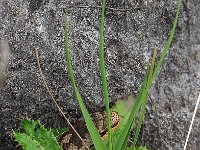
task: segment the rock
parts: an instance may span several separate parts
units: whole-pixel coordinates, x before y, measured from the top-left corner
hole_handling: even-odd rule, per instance
[[[36,61],[35,48],[39,48],[39,57],[41,65],[45,78],[57,101],[65,113],[70,114],[71,118],[76,119],[80,114],[80,110],[70,83],[66,65],[64,43],[64,24],[67,15],[69,22],[69,43],[76,83],[84,100],[90,112],[95,112],[103,107],[103,100],[99,67],[99,22],[101,10],[101,5],[100,1],[87,0],[88,1],[78,0],[67,1],[61,0],[1,0],[0,5],[0,39],[7,39],[10,49],[10,58],[6,70],[5,78],[0,93],[0,106],[1,110],[0,125],[0,149],[18,149],[17,145],[11,138],[11,131],[19,127],[19,118],[28,117],[35,119],[39,119],[48,126],[55,127],[63,127],[67,125],[64,120],[60,115],[49,95],[41,79]],[[142,139],[140,144],[144,144],[150,149],[182,149],[200,87],[200,47],[199,43],[200,37],[200,30],[199,26],[200,22],[200,5],[197,0],[184,2],[181,11],[180,18],[172,45],[152,89],[150,94],[156,99],[149,101],[148,110],[143,127]],[[177,1],[162,0],[157,2],[151,1],[116,0],[107,2],[105,18],[105,48],[106,64],[110,98],[113,103],[120,98],[124,98],[138,90],[141,83],[144,77],[146,65],[154,48],[158,48],[159,53],[162,51],[168,36],[176,12]],[[197,150],[200,146],[198,141],[200,133],[199,127],[200,121],[198,114],[189,141],[189,148]]]

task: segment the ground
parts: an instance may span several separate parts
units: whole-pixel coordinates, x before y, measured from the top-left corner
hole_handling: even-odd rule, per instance
[[[100,1],[90,0],[73,0],[69,1],[61,0],[0,0],[0,39],[3,46],[0,46],[1,52],[8,51],[6,44],[9,44],[9,60],[5,70],[1,72],[4,76],[4,80],[1,84],[0,99],[0,149],[19,149],[13,141],[11,134],[12,129],[17,129],[20,124],[20,118],[27,117],[38,119],[47,126],[56,127],[63,127],[67,125],[64,120],[60,115],[47,92],[41,79],[36,61],[35,48],[39,48],[39,52],[41,65],[45,78],[57,101],[65,113],[69,115],[71,119],[75,119],[80,115],[80,111],[76,101],[75,96],[70,83],[66,65],[64,45],[64,23],[67,16],[69,23],[69,42],[76,82],[86,104],[90,112],[98,111],[103,109],[103,102],[99,66],[99,22],[101,9],[101,5]],[[182,149],[200,88],[200,11],[199,13],[200,5],[198,0],[183,0],[183,3],[175,36],[172,45],[152,88],[149,97],[149,102],[141,136],[141,140],[140,144],[146,145],[149,149],[156,149],[163,150],[170,149],[177,150]],[[158,48],[159,53],[162,51],[168,36],[174,18],[178,0],[161,0],[157,1],[147,0],[140,1],[136,0],[114,0],[107,1],[105,19],[105,46],[106,64],[110,98],[113,103],[118,99],[127,97],[132,94],[136,94],[144,77],[146,65],[154,48]],[[190,139],[188,149],[191,150],[196,150],[200,149],[200,112],[198,111]]]

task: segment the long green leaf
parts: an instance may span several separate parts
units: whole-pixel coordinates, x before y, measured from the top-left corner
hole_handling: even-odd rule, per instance
[[[152,82],[157,74],[160,68],[167,53],[169,49],[173,39],[177,24],[180,10],[181,5],[182,1],[183,0],[179,0],[178,3],[177,7],[176,14],[173,24],[173,26],[170,32],[170,35],[166,43],[163,51],[157,65],[156,66],[156,67],[152,76],[149,81],[150,85],[149,83],[149,88],[150,87],[152,83]]]
[[[109,100],[108,88],[107,87],[106,72],[104,58],[104,21],[105,5],[105,0],[102,0],[102,11],[100,25],[100,64],[101,76],[103,89],[104,99],[106,109],[106,113],[108,133],[108,146],[109,150],[112,150],[112,132],[110,118]]]
[[[144,100],[143,98],[142,100],[142,98],[144,94],[144,92],[140,92],[137,98],[132,110],[128,119],[126,126],[122,132],[118,140],[117,141],[115,146],[115,150],[125,149],[125,147],[126,147],[130,132],[133,126],[135,119],[136,114],[138,111],[140,107]],[[150,69],[150,65],[148,65],[146,73],[145,78],[142,84],[141,89],[140,91],[145,91],[147,84],[148,78],[148,74]],[[146,95],[147,97],[147,94]]]
[[[75,92],[76,97],[78,101],[80,107],[84,118],[86,123],[87,128],[90,134],[94,145],[96,149],[97,150],[104,150],[106,149],[105,145],[102,140],[102,139],[93,122],[84,104],[80,94],[77,88],[75,83],[73,71],[71,61],[70,52],[69,54],[68,37],[68,21],[66,18],[65,29],[65,40],[66,58],[67,62],[68,70],[69,73],[72,86]]]
[[[127,137],[129,136],[131,127],[133,122],[134,122],[135,117],[136,113],[139,109],[144,99],[147,95],[148,91],[150,88],[152,84],[153,80],[157,74],[164,59],[171,44],[175,31],[178,19],[180,8],[182,0],[179,0],[178,3],[176,13],[175,20],[174,20],[172,29],[170,33],[170,35],[167,41],[164,49],[162,53],[159,61],[152,76],[149,80],[147,86],[143,92],[142,90],[141,98],[138,98],[134,106],[128,121],[126,127],[122,132],[119,139],[118,140],[116,146],[116,150],[124,150],[128,139]]]
[[[146,110],[147,101],[148,93],[144,99],[144,101],[141,107],[141,109],[139,117],[138,123],[134,137],[134,139],[132,145],[134,147],[135,147],[137,142],[138,138],[142,123],[143,122]],[[146,74],[148,78],[148,80],[149,80],[153,73],[154,69],[155,62],[156,58],[157,49],[155,47],[153,54],[152,61],[150,67],[149,72],[146,73]]]

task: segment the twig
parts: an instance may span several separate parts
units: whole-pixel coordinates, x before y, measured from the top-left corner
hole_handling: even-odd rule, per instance
[[[65,115],[62,110],[57,103],[54,97],[47,84],[45,80],[45,78],[42,71],[41,66],[40,68],[39,56],[38,52],[39,48],[37,48],[35,49],[36,53],[37,65],[38,65],[39,71],[45,86],[48,92],[54,103],[58,109],[59,111],[67,122],[72,129],[76,134],[78,137],[83,143],[88,150],[89,150],[88,146],[86,144],[79,134],[70,122],[69,120]]]
[[[184,148],[183,150],[186,150],[187,145],[190,134],[192,129],[192,124],[193,126],[195,116],[198,108],[198,106],[200,102],[200,94],[199,92],[199,96],[197,100],[194,112],[192,118],[191,122],[188,133],[185,143]]]

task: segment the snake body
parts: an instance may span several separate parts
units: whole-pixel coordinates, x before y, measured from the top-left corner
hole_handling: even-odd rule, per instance
[[[87,149],[85,145],[82,142],[71,128],[62,136],[60,144],[61,143],[63,150],[85,150]],[[106,120],[106,113],[104,112],[96,112],[91,114],[91,117],[97,129],[103,140],[105,140],[108,136],[108,132]],[[91,147],[93,144],[86,126],[83,118],[79,118],[73,125],[74,127],[80,135],[88,147]],[[111,125],[112,131],[115,131],[117,128],[120,122],[120,118],[118,113],[114,111],[112,111],[110,115],[111,121]]]

